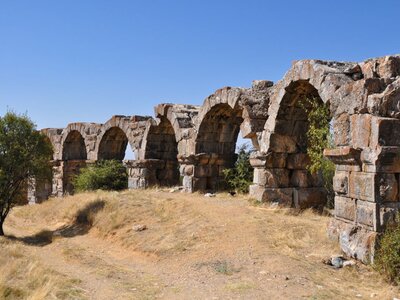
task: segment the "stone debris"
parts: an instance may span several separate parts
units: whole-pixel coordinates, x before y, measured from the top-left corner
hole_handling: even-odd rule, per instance
[[[323,259],[322,262],[327,265],[331,266],[337,269],[345,267],[350,267],[356,265],[356,262],[353,260],[348,260],[342,256],[338,255],[340,256],[335,255],[327,259]]]
[[[203,196],[208,197],[216,197],[216,194],[212,193],[207,193]]]
[[[142,231],[147,230],[147,226],[144,224],[136,224],[132,226],[132,230],[138,232]]]

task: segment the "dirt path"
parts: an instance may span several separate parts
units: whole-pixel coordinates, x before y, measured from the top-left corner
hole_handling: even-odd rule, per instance
[[[156,194],[156,204],[155,208],[139,206],[134,208],[141,213],[140,221],[148,225],[148,230],[132,233],[128,230],[120,229],[105,237],[99,228],[93,228],[86,234],[53,238],[52,243],[42,246],[25,246],[30,253],[50,268],[71,278],[77,278],[88,299],[305,299],[390,299],[396,295],[397,290],[382,282],[373,271],[362,265],[336,270],[321,263],[322,259],[337,252],[336,245],[325,237],[325,228],[328,218],[308,213],[298,216],[279,211],[251,206],[246,200],[221,198],[211,199],[172,199],[168,193]],[[14,214],[9,221],[7,231],[22,238],[44,228],[44,224],[32,221]],[[135,245],[127,245],[133,238]],[[55,228],[61,224],[52,224]]]

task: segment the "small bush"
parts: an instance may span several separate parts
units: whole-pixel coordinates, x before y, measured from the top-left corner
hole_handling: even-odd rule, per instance
[[[233,168],[223,170],[224,176],[229,188],[236,191],[240,193],[249,193],[249,187],[253,181],[253,169],[249,162],[250,155],[252,151],[248,149],[248,145],[244,143],[239,149],[238,155],[237,159]]]
[[[93,165],[82,168],[80,174],[74,178],[73,183],[74,187],[77,192],[98,190],[122,190],[128,188],[128,177],[126,169],[122,162],[114,160],[105,160],[97,162]]]
[[[375,254],[374,265],[375,269],[385,277],[389,281],[396,284],[400,284],[400,232],[399,217],[396,225],[392,225],[387,228],[380,241],[380,245],[378,249]]]

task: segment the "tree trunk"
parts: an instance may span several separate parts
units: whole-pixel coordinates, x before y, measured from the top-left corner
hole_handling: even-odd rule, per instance
[[[3,223],[3,220],[0,220],[0,236],[4,236],[3,225],[4,221]]]

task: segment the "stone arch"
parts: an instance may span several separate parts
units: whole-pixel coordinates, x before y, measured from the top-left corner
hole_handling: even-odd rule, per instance
[[[73,131],[69,131],[63,142],[63,145],[62,160],[66,161],[71,160],[86,160],[87,158],[87,153],[85,144],[85,140],[80,132],[76,130],[71,130]]]
[[[94,150],[94,160],[107,159],[114,159],[123,160],[127,145],[129,144],[137,159],[140,148],[142,144],[148,118],[150,117],[130,116],[123,116],[115,115],[105,123],[101,127],[97,135]]]
[[[193,176],[192,183],[193,190],[215,190],[225,188],[225,184],[222,171],[233,166],[236,160],[237,156],[235,152],[238,136],[241,129],[244,138],[250,138],[254,147],[258,147],[255,125],[254,121],[258,122],[251,113],[249,102],[253,104],[258,102],[254,100],[252,91],[240,88],[226,87],[217,91],[206,99],[199,113],[196,134],[194,138],[193,152],[195,153],[190,170]],[[265,118],[260,122],[264,124]]]
[[[314,206],[316,207],[325,203],[327,198],[326,190],[324,189],[321,174],[311,174],[307,168],[310,162],[307,152],[308,143],[306,134],[309,126],[305,107],[307,103],[301,100],[306,99],[320,103],[318,104],[329,103],[329,98],[322,99],[318,90],[309,80],[299,79],[291,82],[281,90],[275,91],[279,98],[274,100],[280,105],[270,116],[263,134],[264,154],[256,153],[250,161],[255,169],[254,184],[251,188],[251,193],[264,201],[278,202],[283,205],[304,208]]]
[[[104,132],[100,141],[97,154],[98,160],[106,160],[110,159],[123,160],[125,155],[126,148],[128,144],[128,139],[125,133],[121,128],[117,127],[111,127]]]
[[[152,185],[171,186],[179,184],[178,145],[176,131],[171,122],[166,116],[160,116],[155,120],[149,120],[147,128],[144,134],[144,139],[142,147],[141,156],[143,165],[149,170],[154,169],[150,172],[148,172],[147,185]]]
[[[87,155],[88,156],[84,137],[80,131],[73,129],[67,127],[67,129],[63,136],[62,143],[62,171],[63,185],[62,190],[63,194],[74,194],[73,178],[79,174],[81,168],[86,166]]]

